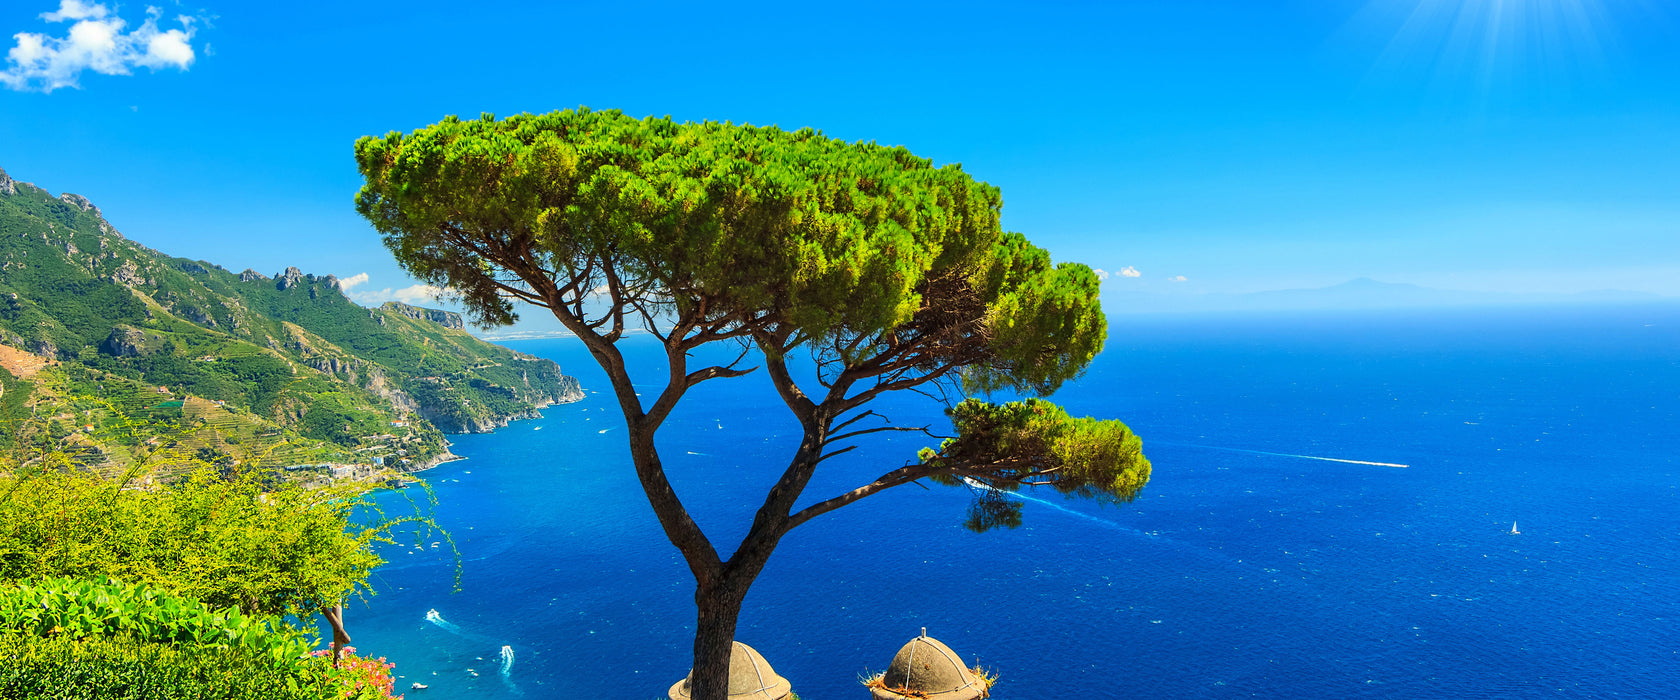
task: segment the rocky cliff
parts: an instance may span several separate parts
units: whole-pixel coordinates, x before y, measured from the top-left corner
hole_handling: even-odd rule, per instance
[[[461,330],[465,328],[461,315],[457,313],[447,311],[417,307],[402,303],[393,301],[382,304],[383,309],[417,320],[429,321],[450,329]]]

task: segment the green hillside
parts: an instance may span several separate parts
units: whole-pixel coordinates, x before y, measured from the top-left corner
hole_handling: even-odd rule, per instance
[[[0,443],[20,461],[57,447],[91,468],[116,469],[141,464],[164,469],[182,453],[208,461],[281,467],[311,464],[425,466],[446,453],[441,432],[484,432],[548,404],[582,398],[576,383],[554,363],[480,341],[463,331],[457,314],[392,303],[372,310],[346,299],[334,277],[307,275],[292,267],[272,277],[248,270],[236,274],[211,263],[164,255],[124,238],[92,203],[72,193],[58,196],[0,173],[0,393]]]

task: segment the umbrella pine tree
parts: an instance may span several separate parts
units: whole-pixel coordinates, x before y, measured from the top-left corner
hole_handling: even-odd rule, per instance
[[[1150,478],[1140,439],[1119,421],[1074,417],[1042,398],[996,404],[969,397],[947,409],[956,435],[840,493],[796,507],[817,467],[873,434],[907,428],[884,422],[871,405],[881,396],[906,390],[946,396],[1010,391],[1041,398],[1081,373],[1102,347],[1107,332],[1094,271],[1078,263],[1053,264],[1047,251],[1000,227],[1001,193],[953,165],[938,167],[902,148],[834,140],[818,132],[713,122],[685,123],[582,108],[538,115],[444,121],[412,132],[358,139],[354,152],[365,183],[355,202],[406,271],[459,297],[474,322],[487,326],[512,323],[518,302],[542,308],[577,336],[604,370],[623,415],[631,464],[660,525],[695,577],[697,613],[691,697],[723,700],[737,617],[749,588],[783,537],[801,523],[878,492],[923,479],[974,488],[981,497],[968,518],[974,529],[1019,522],[1019,502],[996,498],[1000,491],[1038,485],[1076,496],[1130,501]],[[723,554],[694,521],[667,479],[654,437],[688,391],[703,382],[746,375],[761,369],[802,431],[778,480],[762,498],[749,530],[735,551]],[[618,344],[638,327],[655,335],[665,352],[664,390],[643,401]],[[695,350],[713,343],[741,343],[744,351],[732,363],[694,365]],[[795,362],[810,362],[815,380],[797,381]]]

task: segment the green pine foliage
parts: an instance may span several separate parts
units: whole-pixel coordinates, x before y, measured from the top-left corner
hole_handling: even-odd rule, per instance
[[[795,131],[723,122],[686,122],[580,108],[543,114],[444,120],[416,130],[358,139],[354,151],[364,182],[355,204],[405,269],[432,284],[457,290],[476,322],[510,323],[518,300],[545,310],[581,339],[608,377],[625,416],[630,459],[654,513],[696,577],[695,697],[724,698],[733,633],[746,592],[784,535],[797,525],[875,493],[929,478],[977,487],[982,503],[1004,503],[987,484],[1049,485],[1067,494],[1129,500],[1149,477],[1140,442],[1119,421],[1076,420],[1049,404],[967,404],[955,421],[958,440],[827,499],[801,499],[820,465],[858,447],[850,440],[909,427],[860,421],[886,418],[871,402],[893,392],[953,395],[1004,390],[1043,398],[1081,374],[1103,346],[1107,331],[1095,272],[1081,263],[1053,263],[1048,252],[1001,228],[1002,193],[953,164],[939,166],[900,147],[836,140],[810,128]],[[699,383],[750,374],[747,357],[756,348],[758,364],[803,432],[781,476],[765,495],[736,551],[721,553],[685,509],[660,464],[658,432],[689,390]],[[645,404],[617,343],[636,325],[659,338],[666,353],[665,390]],[[689,367],[696,349],[716,342],[748,345],[734,363]],[[810,358],[813,374],[787,366]]]

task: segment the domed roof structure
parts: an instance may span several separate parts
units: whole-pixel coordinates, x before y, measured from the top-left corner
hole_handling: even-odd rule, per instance
[[[905,700],[909,698],[932,700],[976,700],[989,697],[989,685],[963,664],[957,654],[944,644],[926,635],[924,628],[923,634],[911,640],[898,651],[884,675],[870,687],[874,700]]]
[[[763,656],[746,644],[735,641],[730,659],[728,695],[729,700],[781,700],[791,694],[791,683],[775,673]],[[669,700],[688,700],[691,696],[692,670],[688,677],[672,686],[668,694]]]

